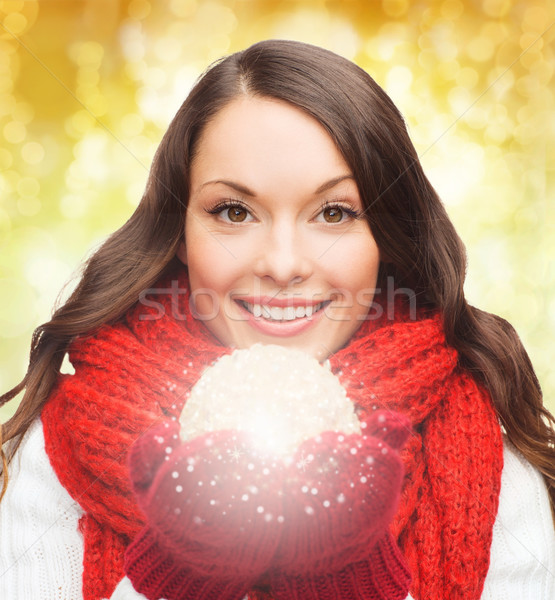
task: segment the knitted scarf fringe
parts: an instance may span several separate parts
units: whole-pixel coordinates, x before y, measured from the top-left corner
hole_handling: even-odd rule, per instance
[[[446,344],[439,315],[420,313],[415,321],[398,301],[391,321],[387,315],[365,322],[348,346],[331,357],[330,362],[352,401],[365,411],[383,407],[409,415],[414,430],[403,453],[406,473],[400,509],[392,527],[413,575],[412,596],[418,600],[479,600],[488,568],[492,533],[498,506],[502,465],[502,434],[489,395],[458,364],[457,353]],[[75,340],[68,353],[76,374],[61,376],[42,412],[46,449],[60,482],[85,511],[80,526],[85,541],[83,600],[108,599],[123,575],[123,554],[128,544],[145,522],[134,500],[127,472],[126,456],[131,444],[164,415],[178,416],[203,368],[231,350],[220,345],[190,313],[185,270],[181,270],[158,283],[158,292],[132,308],[122,321]],[[252,592],[251,600],[270,599],[271,594]]]

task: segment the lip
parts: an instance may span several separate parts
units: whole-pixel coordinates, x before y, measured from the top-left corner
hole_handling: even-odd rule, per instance
[[[236,304],[241,312],[247,317],[246,320],[251,327],[266,335],[276,337],[290,337],[301,334],[318,323],[324,314],[327,303],[320,310],[309,317],[304,317],[289,321],[271,321],[261,317],[257,318],[243,306],[241,302],[247,302],[251,304],[264,304],[268,306],[285,307],[308,306],[314,306],[322,302],[304,301],[297,299],[285,299],[289,301],[284,303],[284,299],[271,298],[268,299],[260,298],[243,298],[235,300]]]

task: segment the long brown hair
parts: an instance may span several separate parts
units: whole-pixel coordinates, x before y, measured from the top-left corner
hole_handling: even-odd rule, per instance
[[[269,97],[288,102],[314,117],[328,132],[352,170],[366,209],[366,216],[385,261],[381,264],[381,282],[392,276],[396,285],[413,289],[420,303],[442,311],[447,339],[459,352],[461,366],[469,370],[491,393],[500,422],[514,445],[544,474],[553,506],[555,502],[555,420],[543,406],[541,390],[529,359],[514,329],[505,320],[468,305],[463,291],[466,263],[465,249],[433,187],[424,174],[402,118],[392,101],[367,73],[353,63],[326,50],[294,41],[263,41],[217,62],[200,78],[171,123],[154,158],[146,191],[136,211],[122,228],[115,232],[86,263],[80,282],[66,303],[56,310],[51,320],[38,327],[33,334],[28,371],[20,384],[0,398],[0,406],[25,389],[24,397],[14,416],[3,427],[4,440],[19,438],[39,414],[59,373],[62,360],[72,339],[120,318],[137,301],[141,291],[149,287],[171,266],[183,235],[189,185],[189,171],[197,140],[208,122],[222,107],[241,94]]]

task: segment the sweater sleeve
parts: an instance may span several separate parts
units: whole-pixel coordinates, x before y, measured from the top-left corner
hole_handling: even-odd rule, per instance
[[[494,526],[490,565],[481,600],[547,600],[555,598],[555,530],[547,491],[542,475],[505,439],[504,446],[504,464],[500,499],[498,513]]]
[[[148,600],[145,596],[134,589],[132,584],[130,580],[126,577],[124,577],[117,586],[109,600]]]
[[[83,539],[78,529],[78,523],[83,511],[60,484],[45,452],[42,423],[38,418],[28,430],[8,468],[9,481],[6,493],[0,505],[0,599],[19,599],[78,600],[82,598],[81,588],[83,553]]]

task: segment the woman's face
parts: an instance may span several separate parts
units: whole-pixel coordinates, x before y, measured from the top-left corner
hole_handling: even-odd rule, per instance
[[[373,298],[379,263],[379,251],[363,214],[363,206],[351,171],[324,128],[314,119],[285,102],[244,96],[232,101],[206,127],[199,141],[191,170],[191,188],[185,228],[185,241],[177,255],[188,267],[192,298],[196,314],[222,343],[231,347],[246,348],[255,343],[277,344],[302,350],[322,360],[345,345],[365,319]]]

